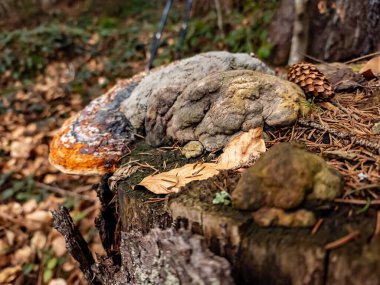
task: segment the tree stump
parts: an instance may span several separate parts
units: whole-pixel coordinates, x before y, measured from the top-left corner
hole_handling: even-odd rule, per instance
[[[53,212],[54,226],[65,238],[68,250],[79,263],[88,281],[92,284],[257,284],[288,285],[292,284],[355,285],[363,284],[380,285],[380,269],[379,206],[364,207],[344,206],[313,201],[304,202],[305,209],[314,211],[317,218],[324,221],[317,230],[306,228],[261,227],[253,222],[252,212],[236,210],[231,206],[213,204],[214,196],[222,190],[231,193],[235,188],[241,175],[238,171],[226,170],[206,180],[192,182],[183,187],[180,192],[163,196],[154,194],[134,186],[144,177],[158,170],[164,171],[195,160],[186,160],[175,147],[169,150],[153,149],[141,141],[128,158],[130,165],[137,161],[140,168],[127,178],[116,182],[106,175],[98,188],[98,195],[102,203],[102,209],[96,222],[107,256],[94,258],[85,241],[74,224],[67,210],[63,209]]]
[[[167,228],[173,226],[179,228],[186,228],[194,234],[202,235],[207,246],[214,254],[224,257],[230,262],[232,275],[236,284],[376,284],[380,284],[380,239],[373,237],[376,219],[376,209],[370,209],[362,214],[354,214],[358,210],[350,206],[320,205],[305,205],[313,208],[319,218],[323,218],[323,223],[314,235],[309,228],[286,228],[276,227],[262,228],[254,223],[250,212],[239,211],[229,206],[215,205],[211,202],[216,193],[220,191],[220,185],[226,186],[226,191],[231,192],[239,178],[239,174],[229,171],[224,171],[219,175],[203,181],[194,181],[184,187],[180,193],[169,195],[158,200],[156,195],[141,189],[132,190],[131,186],[138,182],[133,175],[117,188],[122,233],[148,233],[155,228]],[[346,236],[353,231],[360,231],[353,240],[336,247],[330,243]],[[121,246],[121,252],[128,251],[128,247]],[[121,244],[128,244],[121,237]],[[172,159],[176,160],[176,155],[172,154]],[[174,161],[169,159],[168,164]]]
[[[215,192],[198,188],[198,196],[188,190],[169,198],[166,202],[158,202],[153,206],[147,203],[147,198],[151,194],[138,191],[119,189],[119,196],[121,197],[120,212],[122,219],[122,230],[127,232],[132,230],[146,233],[154,227],[168,227],[173,220],[175,225],[185,225],[194,233],[203,235],[208,246],[215,254],[225,257],[229,260],[232,266],[232,273],[236,284],[361,284],[365,280],[372,280],[367,284],[380,284],[380,240],[374,240],[367,245],[368,240],[371,236],[375,227],[374,223],[373,212],[361,220],[347,218],[348,208],[341,209],[338,213],[325,218],[320,230],[312,236],[309,229],[262,228],[254,224],[249,214],[233,210],[226,206],[220,206],[212,205],[208,199],[204,201],[201,197]],[[335,250],[326,250],[325,245],[346,235],[345,224],[361,230],[358,239]]]

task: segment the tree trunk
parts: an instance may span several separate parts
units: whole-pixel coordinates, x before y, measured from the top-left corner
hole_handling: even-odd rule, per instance
[[[93,284],[166,284],[170,281],[174,284],[239,284],[308,285],[363,284],[380,285],[380,235],[375,236],[377,210],[372,207],[359,214],[354,207],[314,202],[305,203],[304,207],[312,211],[324,221],[314,235],[309,228],[260,227],[253,222],[251,212],[237,210],[230,206],[212,204],[214,197],[222,189],[230,193],[235,188],[240,176],[239,172],[223,171],[218,175],[202,181],[194,181],[183,187],[180,193],[158,196],[145,190],[132,190],[131,186],[137,184],[143,178],[156,170],[186,163],[187,159],[182,159],[179,151],[172,150],[164,152],[146,147],[144,143],[140,142],[130,156],[131,161],[139,161],[140,167],[126,178],[118,179],[116,174],[109,179],[105,178],[97,191],[102,203],[102,210],[96,224],[101,234],[102,241],[107,253],[107,257],[98,257],[96,263],[86,243],[74,225],[67,211],[63,209],[53,214],[55,227],[65,236],[68,250],[79,263],[88,280]],[[353,232],[357,233],[354,239],[345,240],[340,239]],[[155,161],[154,167],[147,167]]]
[[[305,31],[308,35],[307,54],[324,61],[343,61],[373,52],[380,48],[380,0],[351,1],[345,0],[309,0],[306,16],[310,23],[309,27],[304,26]],[[291,48],[291,41],[295,16],[294,2],[290,0],[281,0],[279,8],[274,17],[270,29],[270,39],[273,46],[273,52],[272,63],[277,65],[286,64]],[[303,17],[300,21],[305,21]]]
[[[150,228],[168,226],[171,220],[176,227],[186,227],[194,233],[203,235],[205,242],[212,252],[227,259],[231,263],[232,275],[237,284],[329,284],[362,284],[366,280],[370,280],[370,284],[380,284],[380,239],[367,243],[375,227],[375,211],[369,211],[365,217],[351,219],[347,213],[352,209],[346,208],[341,208],[336,212],[329,210],[321,210],[320,216],[326,216],[321,227],[315,235],[310,234],[310,229],[293,229],[277,227],[269,228],[261,228],[254,224],[249,213],[235,210],[231,207],[212,204],[212,199],[219,190],[214,185],[219,185],[227,180],[228,188],[233,188],[236,180],[225,173],[218,177],[211,178],[206,182],[196,182],[186,187],[181,193],[169,195],[165,202],[147,203],[152,194],[142,191],[127,190],[129,186],[119,188],[120,205],[119,210],[122,220],[122,232],[148,232]],[[326,250],[325,245],[346,235],[350,227],[354,229],[360,229],[360,234],[356,241],[347,243],[341,248]],[[121,251],[129,249],[125,247]]]

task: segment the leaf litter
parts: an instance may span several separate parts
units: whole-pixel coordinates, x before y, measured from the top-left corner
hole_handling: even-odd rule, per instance
[[[98,177],[88,177],[70,176],[60,173],[49,164],[46,158],[48,153],[50,138],[67,117],[82,109],[90,98],[85,98],[78,93],[72,92],[70,74],[73,62],[50,62],[43,74],[39,76],[30,84],[15,80],[8,79],[0,100],[0,118],[2,122],[0,126],[0,169],[0,200],[0,284],[18,283],[22,284],[27,282],[47,284],[63,276],[67,285],[74,281],[80,284],[86,284],[74,260],[67,254],[63,237],[52,230],[50,211],[57,208],[60,204],[64,204],[70,208],[73,215],[78,217],[81,231],[86,233],[90,246],[100,253],[102,252],[99,240],[93,229],[93,221],[97,214],[99,207],[96,196],[91,187],[100,181]],[[95,207],[93,212],[84,212],[91,207]],[[99,85],[95,76],[94,82],[89,84]]]
[[[45,72],[29,83],[20,81],[12,77],[12,73],[8,70],[1,75],[0,123],[0,187],[1,191],[0,216],[0,284],[15,283],[40,282],[62,284],[86,284],[75,262],[67,255],[63,238],[55,231],[51,230],[50,217],[46,214],[62,203],[66,203],[80,222],[80,231],[87,233],[86,237],[95,252],[101,252],[100,245],[93,232],[93,220],[97,213],[96,198],[90,186],[100,181],[97,177],[69,176],[58,172],[47,163],[48,142],[55,130],[59,128],[65,119],[82,109],[91,98],[106,89],[107,80],[104,69],[106,65],[105,59],[98,56],[93,58],[78,58],[71,61],[61,61],[51,62],[46,66]],[[367,198],[379,201],[379,156],[374,149],[358,144],[361,138],[376,144],[380,137],[371,135],[371,128],[375,122],[380,122],[380,101],[365,105],[370,93],[379,92],[379,80],[372,80],[365,89],[354,94],[338,94],[333,101],[330,109],[314,109],[308,120],[317,122],[326,129],[318,129],[299,123],[292,127],[266,131],[272,139],[266,143],[268,147],[281,141],[292,141],[304,143],[312,151],[325,156],[329,164],[339,171],[345,177],[345,201],[352,203],[360,203],[366,206]],[[72,70],[84,65],[93,73],[91,78],[83,79],[84,85],[77,90],[72,81]],[[336,134],[328,132],[327,128],[350,133],[344,140]],[[130,62],[135,74],[143,68],[142,62]],[[51,275],[58,266],[62,269],[58,276],[64,276],[66,281]],[[207,170],[197,166],[195,171],[200,173],[188,172],[194,177]],[[251,164],[253,156],[247,160],[240,161],[238,166]],[[380,232],[380,215],[378,215],[376,234]],[[94,34],[88,44],[95,44],[98,40]],[[83,210],[93,207],[85,217],[81,217]],[[79,90],[90,90],[84,97]]]
[[[368,82],[367,86],[352,93],[336,93],[334,97],[329,104],[312,104],[312,111],[307,117],[299,119],[295,125],[275,130],[268,130],[270,140],[266,142],[268,147],[281,142],[295,142],[303,144],[312,152],[319,154],[326,160],[328,164],[339,172],[344,179],[344,194],[343,199],[336,199],[337,203],[359,204],[366,205],[369,198],[371,204],[378,204],[380,200],[380,135],[373,132],[373,126],[380,121],[380,82],[377,78]]]

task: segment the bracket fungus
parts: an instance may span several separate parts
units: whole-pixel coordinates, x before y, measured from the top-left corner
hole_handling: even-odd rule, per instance
[[[147,109],[155,108],[154,103],[151,98],[157,98],[164,105],[176,100],[177,96],[192,82],[203,78],[209,74],[222,70],[241,69],[259,70],[263,72],[274,73],[271,69],[258,59],[247,54],[240,53],[236,54],[225,52],[210,52],[201,54],[152,70],[149,74],[141,73],[127,80],[122,81],[105,94],[95,99],[79,113],[66,121],[60,130],[56,133],[51,141],[49,159],[51,164],[63,172],[83,175],[102,174],[114,171],[120,159],[128,153],[129,147],[135,140],[134,133],[138,131],[144,132],[144,123]]]
[[[102,96],[95,99],[80,112],[67,120],[61,128],[54,136],[50,144],[49,160],[51,164],[61,171],[67,173],[85,175],[101,174],[114,171],[120,158],[127,153],[129,144],[134,141],[133,129],[123,113],[118,110],[120,102],[130,95],[131,92],[136,86],[141,79],[143,75],[138,75],[130,79],[126,80],[119,83]]]

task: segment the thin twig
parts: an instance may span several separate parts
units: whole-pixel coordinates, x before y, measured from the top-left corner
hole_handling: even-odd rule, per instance
[[[348,64],[356,62],[364,59],[378,55],[380,55],[380,51],[373,53],[363,56],[357,58],[344,62],[344,64]]]
[[[176,185],[177,181],[174,181],[167,179],[162,178],[161,180],[165,182],[174,183],[175,183]]]
[[[380,211],[377,211],[376,220],[376,224],[374,233],[372,237],[372,241],[373,240],[379,236],[380,232]]]
[[[321,217],[316,223],[313,228],[311,232],[311,235],[315,235],[320,228],[322,224],[324,221],[323,217],[322,219]]]
[[[355,231],[353,231],[345,236],[339,239],[329,243],[325,245],[325,249],[328,250],[336,249],[337,248],[342,246],[350,241],[359,235],[361,233],[357,230]]]
[[[306,120],[302,118],[301,117],[298,121],[299,124],[305,126],[315,128],[319,130],[327,132],[332,134],[342,139],[350,139],[352,143],[365,147],[376,149],[380,154],[380,143],[374,142],[372,142],[366,139],[361,138],[357,138],[356,136],[349,133],[336,130],[322,125],[315,122]]]
[[[367,205],[368,203],[368,201],[367,200],[353,199],[346,199],[338,198],[333,200],[335,201],[333,202],[340,203],[348,204],[359,205]],[[380,205],[380,200],[371,200],[369,204],[372,205]]]
[[[224,37],[225,35],[223,25],[223,18],[221,5],[220,0],[214,0],[214,2],[216,7],[217,17],[217,21],[218,27],[220,31],[222,36]]]
[[[380,185],[378,184],[367,184],[369,185],[365,185],[361,187],[360,187],[348,192],[344,195],[347,196],[361,191],[369,189],[373,189],[380,188]]]
[[[315,57],[309,55],[301,52],[299,52],[299,54],[307,58],[311,59],[316,62],[324,64],[331,64],[329,63],[328,63]]]
[[[197,170],[192,173],[192,176],[194,176],[198,174],[203,170],[204,170],[206,166],[205,166],[201,167],[201,168]]]

